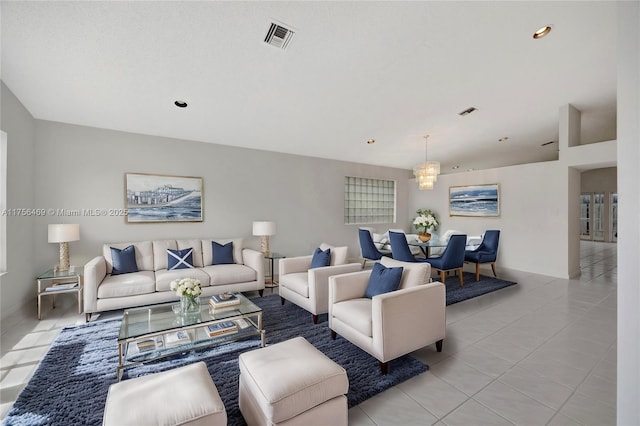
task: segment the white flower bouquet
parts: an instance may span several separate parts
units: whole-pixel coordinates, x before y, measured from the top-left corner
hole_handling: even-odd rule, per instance
[[[413,223],[416,229],[420,233],[426,234],[431,230],[436,230],[439,224],[435,213],[430,210],[419,209],[417,212],[418,216],[414,219]]]
[[[201,285],[200,281],[196,279],[192,278],[183,278],[181,279],[172,281],[170,284],[170,289],[176,292],[177,295],[181,297],[186,296],[186,297],[194,299],[202,294]]]

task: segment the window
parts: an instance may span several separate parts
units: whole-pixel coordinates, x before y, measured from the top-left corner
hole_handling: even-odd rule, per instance
[[[360,224],[391,223],[395,222],[396,204],[396,181],[355,177],[345,176],[345,197],[344,218],[345,224]]]
[[[7,136],[5,132],[0,132],[0,276],[6,272],[6,216],[5,212],[6,206],[6,193],[7,171]]]

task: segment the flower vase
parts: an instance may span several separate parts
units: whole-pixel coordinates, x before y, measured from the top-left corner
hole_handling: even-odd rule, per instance
[[[418,238],[423,242],[428,242],[431,238],[431,234],[429,233],[419,233]]]
[[[191,313],[195,313],[200,312],[200,301],[198,297],[181,296],[180,301],[181,313],[186,314]]]

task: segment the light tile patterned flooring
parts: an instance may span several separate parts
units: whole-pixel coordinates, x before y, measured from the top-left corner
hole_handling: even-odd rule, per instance
[[[432,345],[413,354],[430,365],[430,370],[374,397],[349,410],[349,425],[614,425],[616,421],[616,326],[617,263],[616,244],[581,242],[581,276],[573,281],[518,271],[497,269],[501,278],[517,281],[518,285],[450,306],[447,310],[447,335],[442,353],[437,353]],[[46,302],[42,322],[36,319],[35,306],[2,323],[0,375],[1,414],[3,418],[27,382],[61,327],[85,322],[82,315],[77,314],[73,296],[59,297],[58,306],[54,311]]]

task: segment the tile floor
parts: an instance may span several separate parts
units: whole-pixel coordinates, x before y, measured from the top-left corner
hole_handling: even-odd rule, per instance
[[[581,277],[569,280],[510,270],[498,270],[500,277],[517,281],[519,285],[450,306],[447,310],[447,335],[442,353],[437,353],[432,346],[413,353],[430,366],[430,370],[368,400],[349,410],[349,425],[614,425],[616,421],[616,302],[617,263],[616,244],[581,242]],[[1,418],[5,415],[28,380],[60,329],[65,326],[84,322],[84,316],[77,313],[73,298],[68,295],[59,299],[55,311],[46,303],[42,321],[37,321],[35,306],[2,323],[0,373]]]

